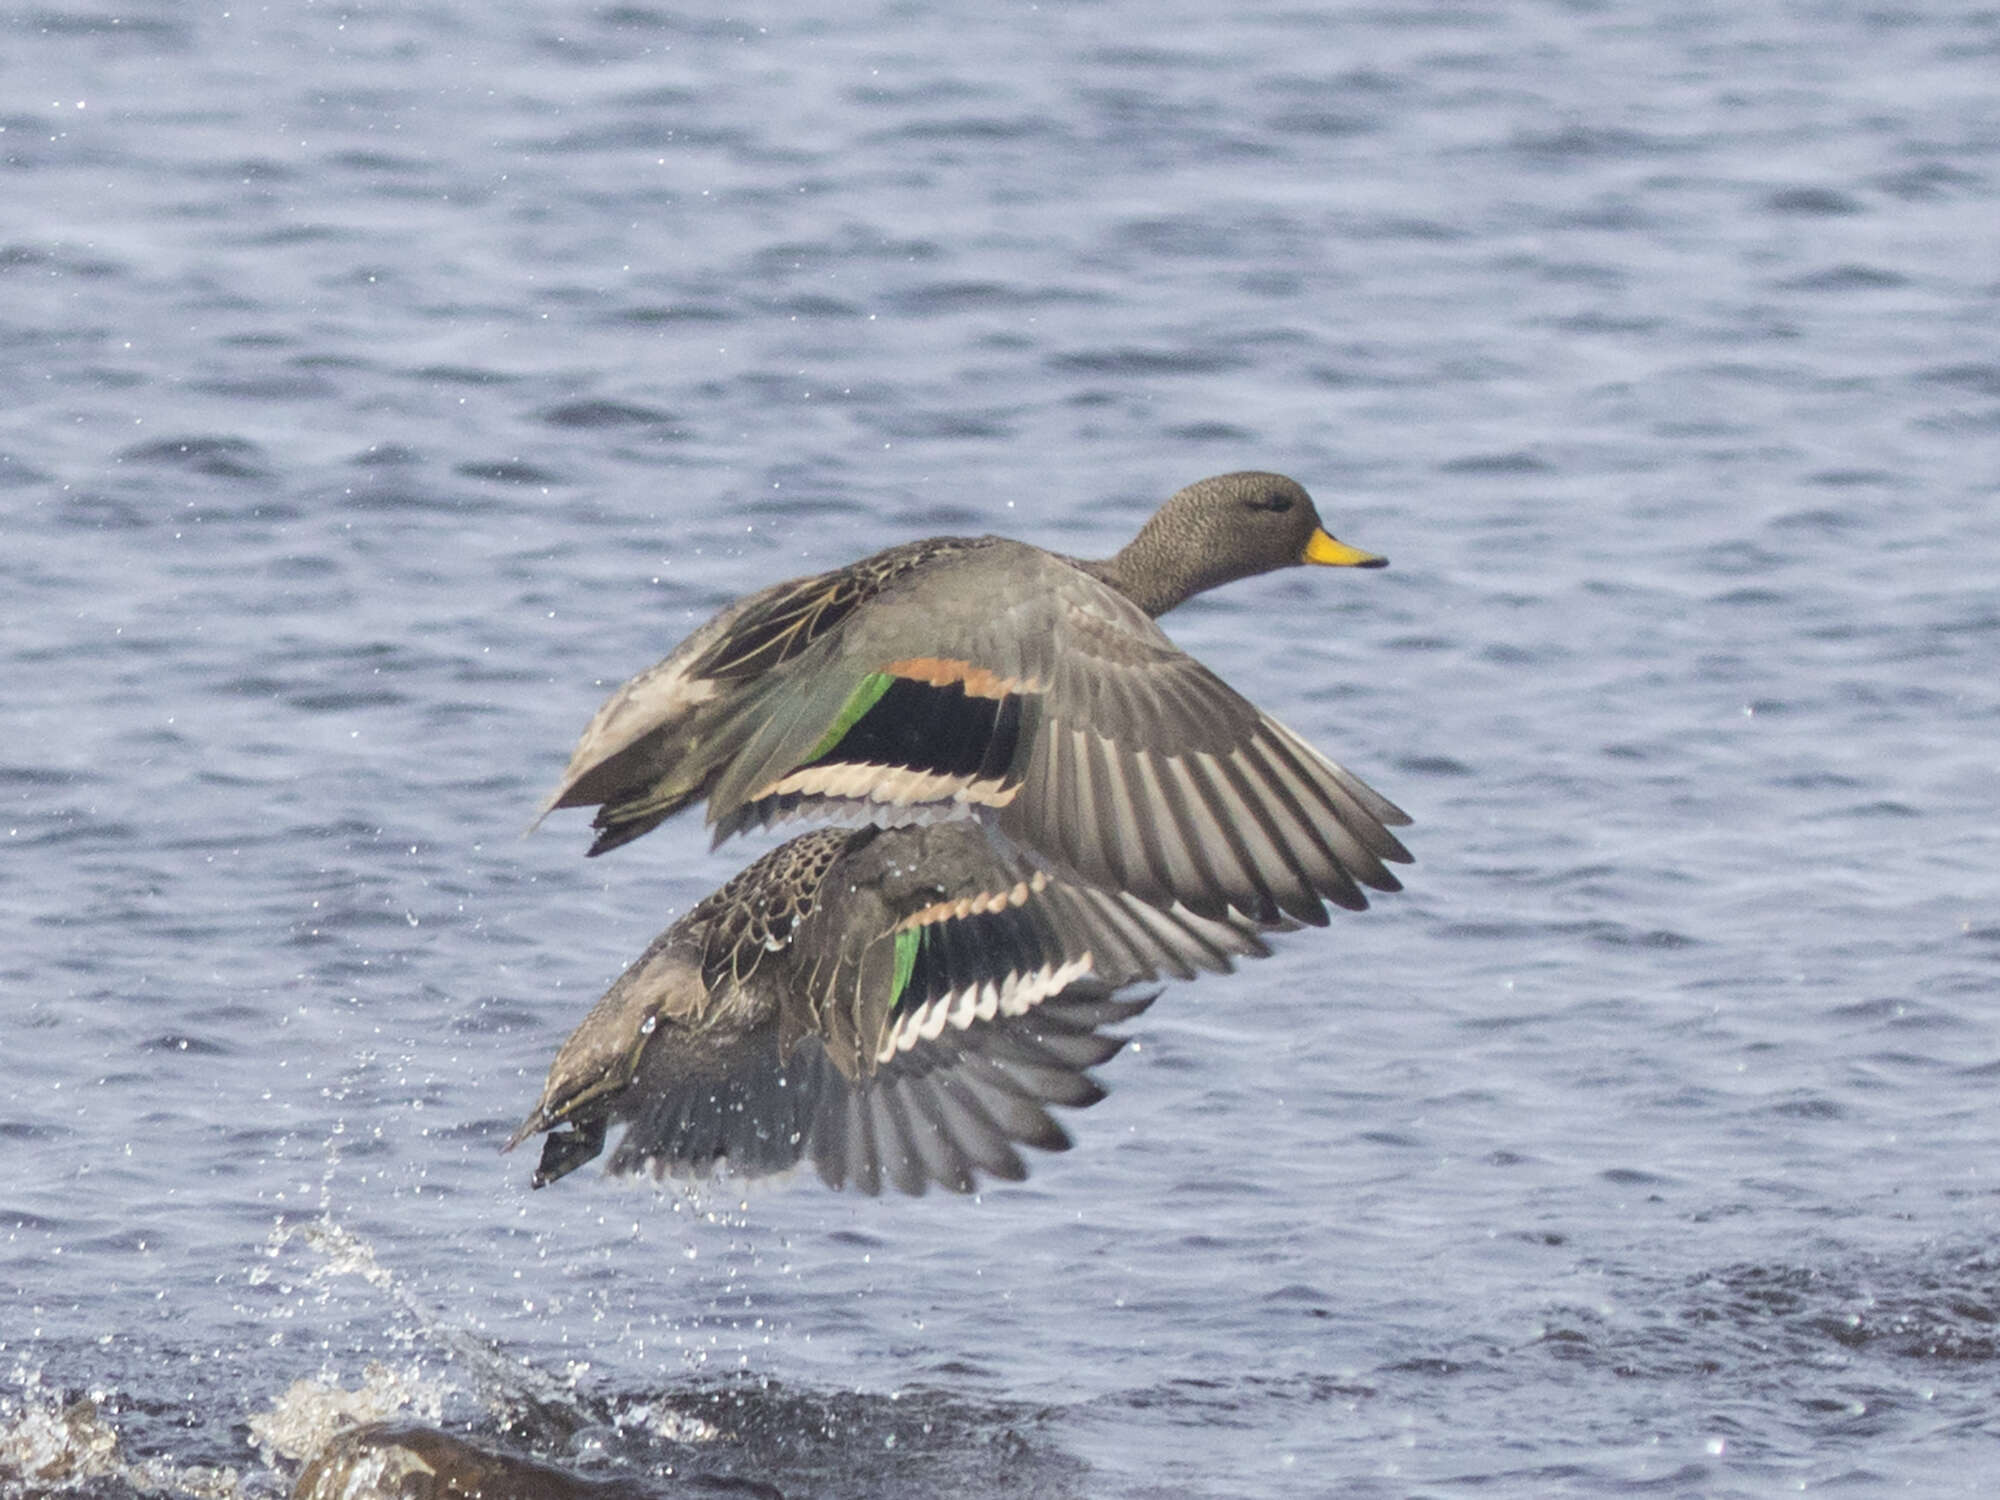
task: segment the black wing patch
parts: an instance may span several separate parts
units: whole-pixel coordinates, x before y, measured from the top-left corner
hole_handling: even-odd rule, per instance
[[[891,674],[880,696],[833,744],[798,769],[836,762],[892,766],[931,774],[975,780],[1008,778],[1019,750],[1023,713],[1023,694],[1010,692],[996,698],[967,692],[959,681],[937,685]]]

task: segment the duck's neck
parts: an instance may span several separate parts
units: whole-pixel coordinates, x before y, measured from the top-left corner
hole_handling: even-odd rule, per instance
[[[1228,580],[1222,576],[1212,578],[1189,572],[1187,551],[1171,546],[1165,530],[1154,517],[1121,552],[1108,559],[1081,561],[1080,567],[1126,596],[1148,615],[1157,618],[1194,595]]]

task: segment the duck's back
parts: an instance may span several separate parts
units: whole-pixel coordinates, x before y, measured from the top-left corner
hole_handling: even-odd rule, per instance
[[[1003,538],[933,537],[894,546],[833,571],[791,580],[755,594],[730,613],[728,625],[716,638],[705,640],[686,666],[690,678],[721,683],[751,681],[791,660],[818,640],[838,631],[861,608],[913,577],[971,553],[987,552]],[[679,659],[679,650],[668,661]]]

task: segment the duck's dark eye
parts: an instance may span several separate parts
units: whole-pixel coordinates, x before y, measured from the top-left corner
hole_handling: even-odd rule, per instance
[[[1291,497],[1280,492],[1271,492],[1258,497],[1249,503],[1254,508],[1275,513],[1286,513],[1293,508],[1294,501]]]

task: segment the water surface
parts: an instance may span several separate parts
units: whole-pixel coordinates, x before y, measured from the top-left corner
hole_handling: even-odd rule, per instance
[[[0,1475],[66,1461],[93,1493],[275,1494],[296,1471],[274,1431],[333,1397],[669,1494],[695,1474],[753,1477],[793,1496],[1987,1494],[1997,1473],[2000,967],[2000,295],[1994,14],[1951,5],[1239,7],[798,7],[740,18],[635,5],[99,9],[57,0],[0,16],[0,572],[8,605],[0,980]],[[1085,555],[1111,552],[1164,494],[1200,475],[1254,465],[1298,475],[1346,539],[1394,558],[1386,574],[1268,576],[1195,601],[1167,621],[1179,642],[1416,814],[1409,888],[1230,977],[1173,989],[1141,1019],[1070,1153],[979,1199],[864,1200],[793,1186],[688,1198],[583,1173],[541,1194],[496,1146],[531,1104],[551,1050],[627,958],[762,845],[711,852],[690,820],[595,862],[579,816],[517,836],[600,696],[735,593],[918,534],[998,530]]]

